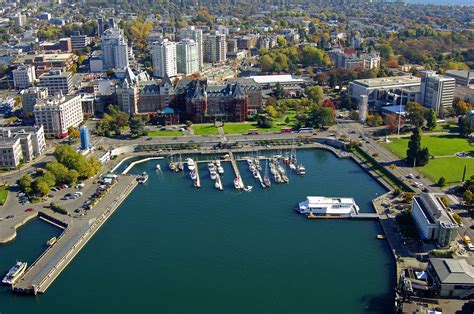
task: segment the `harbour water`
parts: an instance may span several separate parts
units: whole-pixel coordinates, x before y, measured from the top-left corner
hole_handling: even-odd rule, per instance
[[[167,167],[167,160],[146,162],[133,168],[130,173],[148,172],[150,177],[147,183],[137,188],[52,285],[45,294],[34,297],[14,295],[4,287],[0,291],[0,310],[2,314],[17,313],[295,313],[387,313],[393,304],[394,264],[386,242],[375,239],[381,228],[376,221],[309,220],[293,211],[294,206],[308,195],[353,196],[364,211],[371,211],[370,200],[386,191],[351,160],[340,160],[330,153],[322,150],[298,151],[298,158],[306,167],[306,176],[290,175],[290,184],[274,184],[268,189],[262,189],[249,172],[246,163],[240,163],[239,167],[245,184],[255,186],[251,193],[234,191],[232,181],[234,177],[230,163],[224,163],[224,191],[217,191],[210,179],[206,164],[199,164],[202,188],[194,188],[188,173],[171,173]],[[34,221],[19,230],[18,240],[0,248],[0,269],[6,271],[17,259],[26,259],[31,263],[40,253],[40,246],[59,231],[41,221]],[[162,173],[155,171],[156,163],[161,163]]]

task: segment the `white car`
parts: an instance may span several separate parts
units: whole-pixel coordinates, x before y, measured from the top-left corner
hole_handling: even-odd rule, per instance
[[[411,173],[410,172],[407,176],[408,178],[413,179],[416,177]]]
[[[472,243],[468,243],[470,244],[467,244],[467,246],[470,251],[474,251],[474,245]]]

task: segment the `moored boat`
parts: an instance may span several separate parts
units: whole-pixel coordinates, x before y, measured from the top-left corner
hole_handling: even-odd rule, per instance
[[[305,201],[299,203],[295,210],[301,214],[305,214],[325,216],[342,216],[354,214],[358,214],[360,209],[353,198],[337,198],[318,196],[308,196]]]
[[[197,179],[197,175],[196,175],[195,171],[191,171],[190,174],[190,176],[192,180],[196,180]]]
[[[297,174],[300,175],[304,175],[305,173],[305,169],[304,165],[300,164],[299,166],[298,164],[297,170]]]
[[[27,268],[27,263],[18,261],[8,272],[4,278],[3,277],[2,283],[8,285],[12,285],[16,283],[25,272]]]
[[[142,172],[142,174],[137,177],[137,180],[139,184],[143,184],[146,183],[149,177],[147,173],[146,172]]]
[[[224,169],[220,164],[217,169],[218,173],[220,174],[224,174]]]
[[[190,171],[194,171],[195,169],[195,164],[193,159],[189,158],[187,160],[187,164],[188,168]]]
[[[234,184],[235,189],[236,189],[240,190],[241,188],[240,180],[239,178],[235,178],[233,182]]]

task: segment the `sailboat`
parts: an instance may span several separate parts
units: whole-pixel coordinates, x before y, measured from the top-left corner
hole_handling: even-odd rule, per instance
[[[176,169],[176,165],[174,161],[173,160],[173,156],[171,153],[170,157],[170,161],[169,166],[170,170],[174,171]]]

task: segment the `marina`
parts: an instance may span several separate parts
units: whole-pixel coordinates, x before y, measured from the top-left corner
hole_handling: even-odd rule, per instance
[[[192,239],[204,243],[222,242],[210,236],[216,232],[223,235],[225,230],[231,231],[229,240],[233,243],[232,247],[243,255],[250,254],[255,262],[245,267],[259,267],[259,252],[264,248],[262,253],[272,247],[272,243],[278,243],[277,250],[298,251],[298,256],[306,258],[311,256],[310,242],[306,244],[301,243],[301,238],[314,239],[318,241],[318,234],[331,233],[337,232],[338,226],[345,229],[350,229],[351,234],[359,230],[359,240],[364,242],[365,249],[363,254],[355,259],[351,257],[351,266],[364,264],[357,261],[359,257],[365,261],[368,257],[364,254],[371,251],[370,247],[371,239],[376,240],[374,235],[381,232],[370,220],[347,225],[343,221],[339,221],[334,225],[328,220],[315,228],[313,224],[306,224],[293,212],[291,202],[286,196],[289,191],[297,198],[301,199],[317,190],[319,195],[346,195],[338,184],[338,180],[326,181],[322,182],[321,178],[341,178],[347,175],[347,166],[354,164],[348,160],[339,160],[329,153],[322,151],[309,151],[303,153],[303,157],[299,158],[308,168],[308,158],[318,158],[310,165],[307,175],[297,177],[295,172],[286,170],[291,179],[291,184],[271,186],[275,193],[263,193],[263,188],[253,189],[253,193],[237,193],[226,187],[232,187],[234,179],[240,177],[242,183],[257,180],[248,168],[247,156],[243,154],[236,155],[234,159],[228,158],[221,159],[222,156],[202,156],[194,160],[195,166],[194,171],[202,178],[211,183],[205,184],[201,190],[192,189],[187,192],[187,197],[182,200],[184,206],[189,208],[193,207],[192,216],[184,221],[177,216],[175,211],[170,211],[178,190],[186,189],[183,185],[183,179],[189,181],[189,171],[187,167],[182,175],[167,172],[168,159],[139,163],[129,172],[140,176],[143,172],[150,173],[148,181],[132,193],[129,198],[125,199],[123,205],[124,209],[117,212],[114,224],[109,225],[94,238],[90,248],[86,249],[77,258],[77,263],[72,263],[71,270],[67,273],[73,274],[74,286],[84,292],[83,298],[87,299],[91,298],[86,282],[82,282],[81,278],[91,269],[85,265],[94,264],[94,268],[102,269],[101,273],[96,273],[95,285],[99,288],[104,285],[122,285],[125,283],[114,283],[114,277],[103,278],[109,273],[117,271],[126,267],[127,261],[120,262],[116,265],[110,262],[110,257],[120,261],[119,255],[124,253],[122,247],[127,248],[127,255],[137,257],[142,268],[154,268],[151,282],[146,278],[140,279],[144,290],[140,291],[148,297],[147,291],[154,291],[167,298],[157,302],[162,305],[173,304],[174,310],[184,312],[189,311],[188,306],[202,304],[204,299],[202,293],[209,293],[211,286],[201,282],[200,287],[194,286],[186,278],[197,271],[210,278],[213,286],[217,284],[230,291],[238,290],[237,295],[244,296],[245,292],[237,288],[241,279],[241,275],[236,276],[226,271],[225,282],[220,282],[215,273],[215,269],[205,269],[192,263],[189,266],[178,261],[182,259],[186,260],[175,248],[183,247],[184,243],[188,241],[192,229]],[[146,223],[142,220],[134,222],[137,218],[129,219],[137,214],[137,210],[125,210],[127,208],[140,208],[139,212],[148,215],[157,215],[155,222],[161,227],[157,229],[152,227],[158,238],[173,238],[173,241],[160,241],[151,245],[159,245],[153,252],[160,252],[159,257],[152,258],[153,264],[158,263],[159,268],[143,262],[141,255],[132,248],[136,245],[135,236],[146,238]],[[171,270],[170,266],[174,269],[172,279],[176,284],[189,286],[197,295],[190,298],[186,305],[181,305],[173,296],[176,291],[169,289],[171,282],[163,277],[162,268]],[[43,309],[49,312],[54,312],[51,307],[53,300],[68,283],[63,281],[62,276],[51,286],[53,279],[49,279],[48,293],[42,296]],[[108,247],[107,257],[97,260],[94,251],[108,245],[103,242],[110,237],[108,233],[114,229],[122,235],[115,239],[121,243],[118,248]],[[222,194],[214,193],[216,180],[211,180],[207,164],[212,161],[216,166],[218,158],[224,171],[223,175],[219,175],[223,189]],[[375,194],[367,195],[367,191],[358,190],[356,186],[351,194],[358,195],[357,203],[368,209],[371,201]],[[269,166],[265,167],[273,158],[273,154],[259,159],[262,166],[260,172],[264,174],[269,171]],[[280,293],[265,285],[257,284],[256,288],[260,291],[265,291],[263,298],[268,298],[273,293]],[[214,226],[207,232],[195,224],[203,218]],[[358,174],[352,173],[351,176],[361,176],[356,180],[373,180],[355,165]],[[341,162],[346,166],[336,167],[318,167],[322,163],[328,163],[328,157],[331,162],[337,163]],[[282,223],[287,225],[288,230],[295,228],[290,235],[286,232],[279,237],[279,231]],[[300,273],[307,279],[298,282],[304,285],[307,280],[314,281],[319,279],[313,275]],[[252,231],[249,235],[246,230],[258,230],[266,235],[262,238],[255,238]],[[231,269],[235,267],[233,259],[225,258],[226,269]],[[222,310],[219,304],[205,304],[206,309]],[[290,305],[290,297],[280,301],[281,305],[286,308]],[[58,248],[65,243],[59,236],[57,242],[51,248]],[[173,231],[178,229],[188,231],[178,238]],[[217,222],[221,219],[232,219],[232,228],[226,223]],[[359,307],[357,301],[350,301],[346,302],[351,305],[351,310]],[[224,295],[214,292],[217,297],[222,299],[224,304],[229,301]],[[117,302],[113,302],[108,310],[119,310]],[[277,263],[278,267],[285,267],[280,260],[273,258],[272,263]],[[257,278],[267,275],[268,270],[258,268],[261,273]],[[243,304],[239,306],[239,311],[251,310]],[[27,274],[22,278],[30,281],[33,273]],[[155,172],[157,164],[163,169],[163,173]],[[339,245],[331,235],[331,246]],[[366,306],[374,306],[360,303],[361,313]],[[271,312],[286,312],[272,307]],[[210,265],[221,262],[213,260],[206,263]],[[322,244],[317,244],[325,250],[331,250]],[[337,255],[350,254],[350,252],[338,252]],[[135,235],[129,240],[131,229]],[[44,292],[46,284],[42,284],[42,288],[40,292]],[[376,285],[377,292],[372,293],[380,293],[380,286]],[[84,311],[83,307],[79,306],[77,311]],[[318,303],[318,307],[325,307],[325,304]],[[277,229],[271,229],[276,222]],[[295,242],[299,243],[298,248],[294,247]],[[218,252],[227,251],[221,247]],[[374,270],[375,265],[371,265],[369,269]],[[361,237],[361,232],[369,237]],[[131,282],[124,286],[134,286]],[[370,291],[371,287],[366,287],[365,291]],[[244,190],[249,187],[242,184]],[[318,260],[318,263],[329,262]],[[218,195],[226,195],[225,199]],[[269,220],[275,222],[268,225]],[[241,224],[246,226],[243,231]],[[210,207],[210,202],[216,205]],[[125,228],[126,232],[118,230]],[[262,311],[269,309],[261,307]],[[352,291],[353,296],[358,292]],[[205,176],[202,169],[206,169]],[[381,189],[376,193],[383,193]],[[168,221],[164,225],[161,221]],[[193,250],[193,257],[197,253]],[[53,274],[58,275],[61,270]],[[22,286],[17,283],[17,288]],[[140,306],[141,310],[147,310]],[[164,244],[168,242],[171,246]],[[324,294],[323,290],[318,292]],[[315,244],[311,242],[311,247]]]

